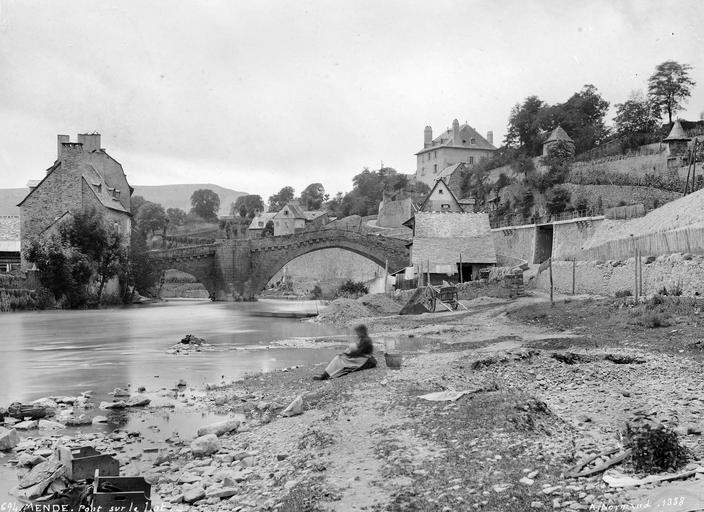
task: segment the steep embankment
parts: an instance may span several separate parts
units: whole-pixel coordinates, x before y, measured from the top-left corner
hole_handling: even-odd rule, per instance
[[[172,185],[144,186],[135,185],[133,195],[138,195],[143,197],[149,201],[160,204],[165,208],[179,208],[185,211],[189,211],[191,206],[190,198],[194,191],[201,189],[209,189],[218,194],[220,201],[220,215],[225,215],[229,214],[230,205],[239,197],[247,194],[244,192],[237,191],[211,184],[170,184]]]

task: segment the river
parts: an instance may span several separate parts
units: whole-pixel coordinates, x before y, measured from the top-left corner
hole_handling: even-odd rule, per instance
[[[328,337],[332,343],[346,344],[348,332],[330,327],[293,319],[252,316],[252,312],[261,308],[315,311],[316,304],[267,301],[252,303],[216,303],[208,301],[173,300],[168,302],[111,309],[76,311],[44,311],[0,314],[0,329],[2,340],[0,362],[0,407],[6,407],[13,401],[27,402],[45,396],[75,396],[87,391],[92,392],[92,401],[97,404],[104,400],[111,401],[110,392],[117,387],[134,390],[143,385],[149,391],[172,388],[182,378],[189,386],[235,380],[247,373],[328,361],[337,350],[333,348],[312,348],[306,341],[313,337]],[[180,341],[187,333],[201,337],[214,346],[214,350],[183,355],[167,354],[169,348]],[[190,436],[204,420],[202,414],[181,418],[178,426]],[[6,497],[8,479],[16,478],[3,468],[0,475],[0,502]],[[0,464],[8,460],[0,456]]]

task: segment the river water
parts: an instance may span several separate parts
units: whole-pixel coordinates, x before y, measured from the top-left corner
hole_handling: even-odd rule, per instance
[[[173,300],[168,302],[111,309],[80,311],[49,311],[0,314],[0,408],[16,401],[26,403],[45,396],[75,396],[91,390],[93,403],[113,400],[109,393],[116,387],[134,390],[143,385],[149,391],[173,388],[180,378],[186,380],[189,386],[235,380],[248,373],[328,361],[339,350],[330,345],[346,345],[350,333],[330,327],[294,319],[253,316],[254,311],[264,309],[315,311],[316,304],[267,301],[252,303],[216,303],[208,301]],[[155,414],[153,420],[162,427],[165,421],[175,422],[174,430],[186,430],[180,433],[191,436],[208,418],[201,414],[171,415],[167,421]],[[167,354],[169,348],[180,341],[187,333],[199,336],[214,346],[214,350],[181,355]],[[16,481],[14,474],[6,466],[0,469],[0,502],[7,498],[8,480]],[[311,337],[325,340],[321,348],[312,348]],[[8,461],[8,456],[0,454],[0,465]],[[97,428],[109,429],[114,427],[109,424]]]

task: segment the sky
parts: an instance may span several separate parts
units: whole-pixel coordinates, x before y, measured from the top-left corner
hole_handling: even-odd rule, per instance
[[[310,183],[321,182],[329,193],[351,190],[353,176],[364,168],[377,169],[383,164],[408,173],[415,172],[415,153],[422,148],[424,126],[431,125],[436,134],[450,126],[455,117],[483,134],[492,129],[496,145],[503,140],[511,107],[532,94],[549,103],[563,102],[586,84],[594,84],[612,106],[607,123],[613,116],[613,105],[627,100],[633,90],[644,90],[656,65],[668,59],[690,64],[697,86],[680,117],[696,121],[704,110],[704,47],[704,1],[612,0],[399,1],[361,0],[231,1],[110,1],[0,0],[0,188],[24,187],[29,179],[39,179],[56,158],[56,135],[99,132],[106,151],[122,163],[131,185],[210,183],[267,197],[289,184],[299,192]]]

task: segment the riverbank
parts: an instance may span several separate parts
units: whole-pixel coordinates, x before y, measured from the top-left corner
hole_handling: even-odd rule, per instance
[[[627,324],[631,341],[644,338],[647,342],[623,344],[619,329],[597,331],[599,340],[588,335],[614,305],[579,299],[550,308],[543,296],[515,300],[479,299],[465,303],[471,311],[402,317],[386,315],[365,318],[380,353],[386,340],[401,340],[401,349],[407,348],[401,369],[388,369],[378,354],[379,367],[330,381],[311,381],[312,375],[323,370],[324,364],[254,375],[225,386],[211,385],[205,389],[176,391],[175,400],[193,409],[241,420],[236,432],[220,435],[218,451],[208,456],[194,456],[188,436],[168,436],[148,452],[139,452],[141,434],[122,430],[108,436],[97,434],[63,440],[67,443],[91,441],[103,449],[120,453],[124,474],[143,474],[153,485],[153,493],[171,510],[310,510],[524,511],[533,509],[606,510],[608,506],[644,503],[648,498],[686,496],[688,501],[704,486],[702,427],[704,380],[696,349],[687,343],[670,352],[657,349],[677,336],[693,319],[672,316],[666,329]],[[696,473],[680,483],[613,488],[602,478],[616,470],[634,473],[627,463],[589,477],[568,478],[568,470],[580,460],[611,448],[621,450],[619,435],[625,422],[640,408],[656,413],[659,420],[675,428],[692,455],[687,467]],[[454,401],[427,401],[421,395],[450,390],[468,392]],[[302,396],[302,415],[281,418],[279,413],[298,396]],[[34,442],[44,448],[59,438],[58,434]],[[665,510],[698,510],[670,507]]]

